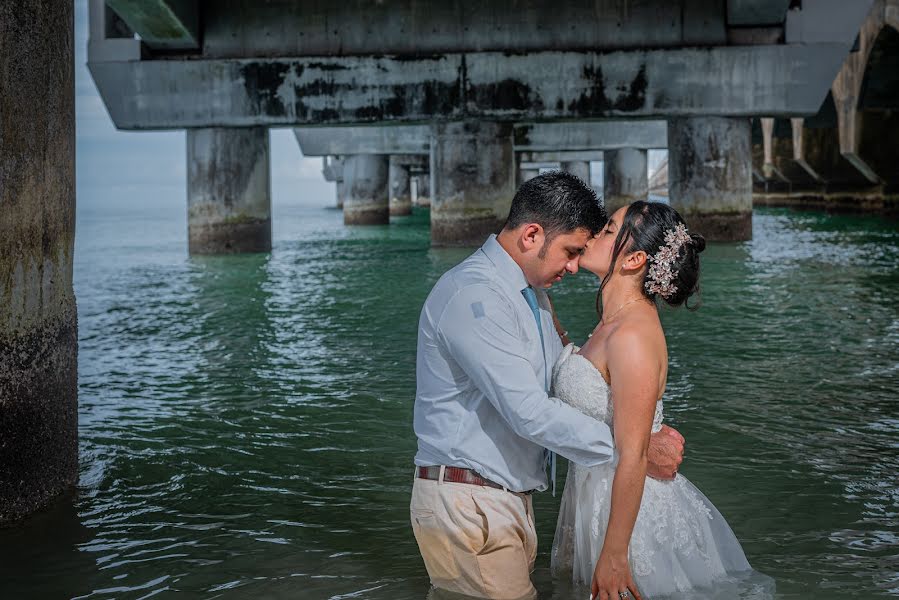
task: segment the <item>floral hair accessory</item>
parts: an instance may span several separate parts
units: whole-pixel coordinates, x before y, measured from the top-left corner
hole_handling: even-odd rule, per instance
[[[677,274],[672,267],[678,256],[683,245],[691,241],[686,226],[682,223],[665,233],[665,245],[660,246],[656,254],[646,258],[650,263],[648,276],[644,286],[649,293],[662,295],[666,299],[676,292],[677,288],[673,282]]]

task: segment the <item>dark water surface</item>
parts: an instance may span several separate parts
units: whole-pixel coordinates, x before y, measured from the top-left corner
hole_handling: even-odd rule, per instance
[[[329,598],[424,599],[429,585],[407,519],[415,439],[411,431],[417,311],[434,281],[469,251],[430,249],[426,211],[384,227],[346,229],[337,210],[295,207],[276,212],[275,249],[271,255],[188,259],[183,220],[118,217],[104,213],[80,214],[75,274],[80,313],[80,398],[81,476],[77,493],[16,528],[0,531],[0,598],[164,598]],[[776,578],[779,598],[873,598],[899,595],[899,277],[899,227],[881,219],[766,210],[755,213],[755,240],[742,244],[714,245],[703,255],[705,303],[697,313],[664,311],[672,361],[665,416],[689,439],[684,473],[709,496],[731,523],[754,567]],[[594,326],[595,278],[583,273],[558,285],[553,297],[567,327],[580,342]],[[547,573],[557,500],[544,493],[536,500],[541,549],[536,580],[543,597],[566,596]]]

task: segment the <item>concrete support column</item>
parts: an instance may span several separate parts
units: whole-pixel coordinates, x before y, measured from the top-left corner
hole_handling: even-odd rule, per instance
[[[345,188],[344,221],[345,225],[372,225],[389,223],[389,157],[385,155],[351,155],[344,158],[344,182]]]
[[[772,179],[775,175],[775,169],[773,157],[773,142],[774,118],[761,118],[760,121],[763,137],[763,176],[767,179]]]
[[[346,186],[344,180],[340,178],[340,180],[335,181],[335,186],[336,208],[342,210],[344,207],[346,195]]]
[[[523,168],[519,168],[518,173],[518,186],[525,182],[538,176],[539,174],[539,169]]]
[[[669,157],[669,195],[671,205],[683,215],[689,228],[710,240],[727,241],[752,239],[752,176],[750,120],[745,118],[709,117],[671,118],[668,129]]]
[[[391,216],[402,216],[411,214],[412,210],[411,182],[410,169],[409,165],[403,163],[403,157],[399,156],[391,156],[389,160],[389,174],[390,194],[389,211]]]
[[[431,202],[430,185],[431,177],[430,173],[425,173],[415,177],[416,185],[416,194],[414,202],[417,206],[430,207]]]
[[[52,498],[76,483],[78,470],[77,413],[77,315],[72,279],[75,220],[75,132],[73,30],[73,2],[24,1],[0,5],[0,186],[0,527],[23,517],[47,504]]]
[[[213,128],[191,129],[187,131],[188,226],[190,254],[223,254],[249,252],[269,252],[271,248],[271,200],[269,138],[267,127],[247,128]]]
[[[434,126],[432,171],[433,185],[432,189],[431,230],[432,244],[436,246],[467,246],[480,245],[489,234],[499,231],[507,216],[515,190],[515,163],[511,125],[489,122],[470,121],[464,122],[442,123]]]
[[[590,165],[589,161],[563,161],[560,166],[562,171],[565,171],[575,175],[581,179],[587,186],[591,186],[590,171]]]
[[[340,157],[334,156],[326,157],[322,157],[323,167],[322,172],[326,181],[335,182],[336,201],[335,206],[339,209],[343,208],[345,193],[343,178],[343,161]]]
[[[647,151],[643,149],[629,148],[614,150],[608,150],[604,152],[603,168],[603,196],[605,208],[609,217],[621,207],[639,200],[648,200]]]

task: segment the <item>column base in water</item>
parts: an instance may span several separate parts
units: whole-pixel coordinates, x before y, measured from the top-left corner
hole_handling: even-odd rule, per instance
[[[389,223],[389,157],[385,155],[350,155],[344,159],[344,184],[345,188],[344,221],[345,225],[377,225]]]
[[[648,200],[647,151],[642,149],[628,148],[604,151],[603,156],[604,181],[603,186],[603,200],[607,214],[611,217],[620,207],[628,205],[637,200]]]
[[[688,228],[712,241],[738,241],[752,239],[752,199],[750,122],[748,118],[714,117],[679,117],[669,120],[668,129],[669,153],[669,202],[686,220]]]
[[[432,173],[433,180],[431,216],[431,237],[433,246],[480,246],[490,234],[499,232],[505,222],[515,190],[515,165],[511,125],[479,121],[443,123],[434,126]]]
[[[248,128],[216,128],[188,129],[187,134],[188,176],[188,214],[189,250],[191,255],[269,252],[272,244],[271,225],[271,196],[268,130],[262,127]]]

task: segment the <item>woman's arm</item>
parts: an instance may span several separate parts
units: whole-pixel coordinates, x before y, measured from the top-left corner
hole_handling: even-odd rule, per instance
[[[617,600],[620,593],[630,590],[635,598],[640,598],[632,577],[628,563],[629,542],[640,507],[648,465],[647,452],[659,388],[660,368],[656,351],[638,328],[623,327],[609,337],[607,344],[607,363],[611,380],[611,388],[614,416],[614,436],[619,458],[612,489],[610,518],[602,550],[594,572],[592,590],[595,598]]]

